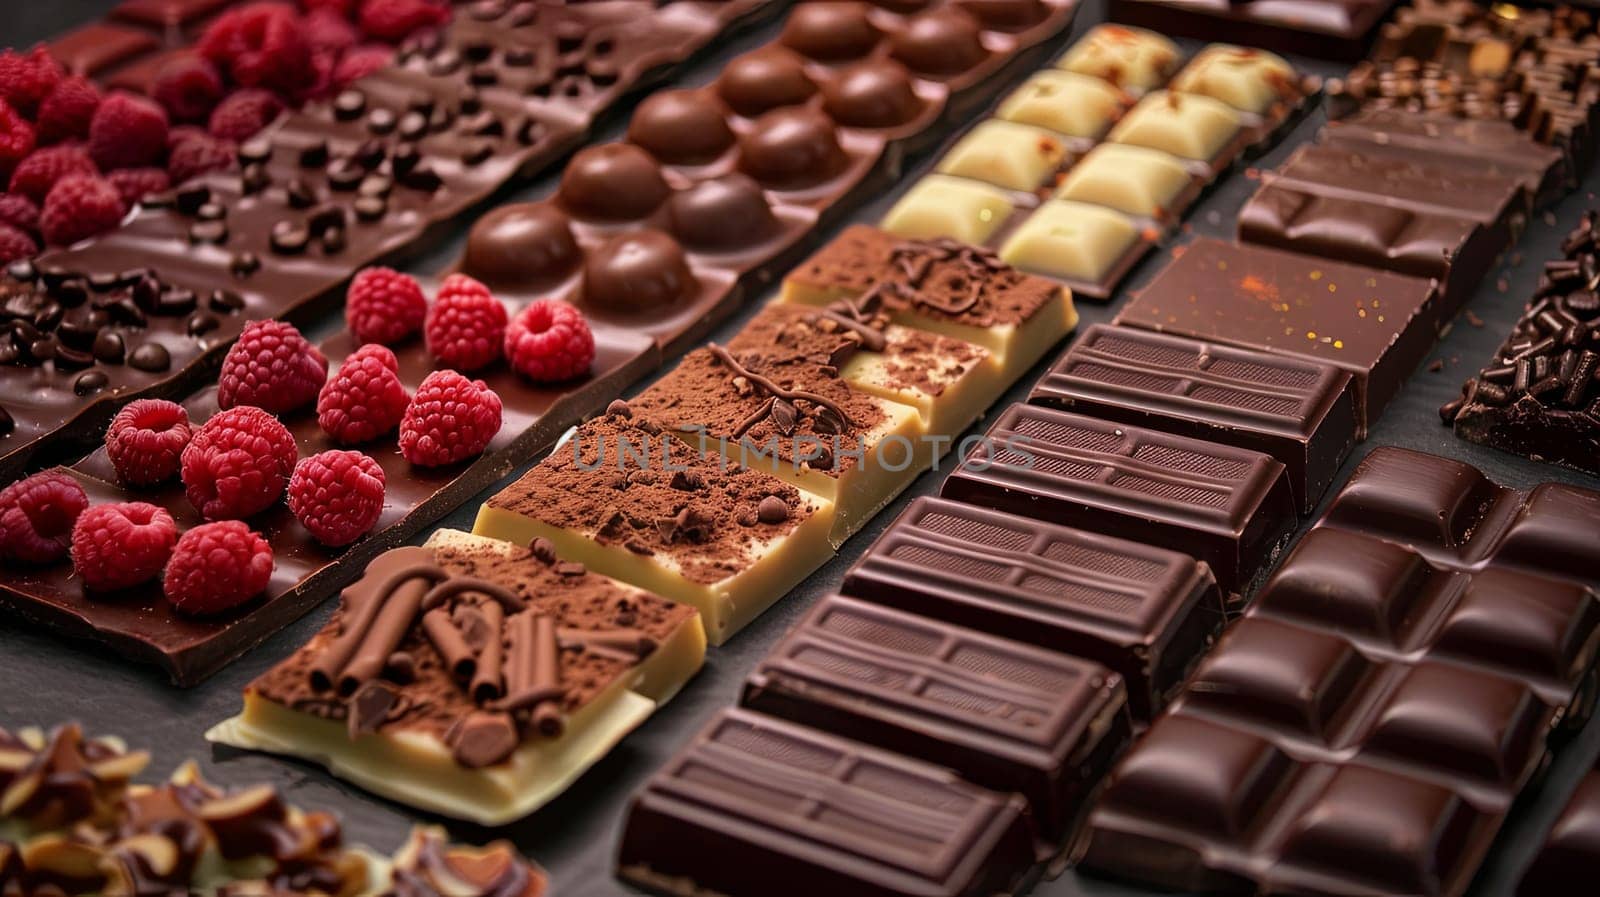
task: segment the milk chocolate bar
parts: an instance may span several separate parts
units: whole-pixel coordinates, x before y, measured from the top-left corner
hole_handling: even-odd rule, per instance
[[[1178,550],[1208,563],[1222,589],[1241,596],[1251,591],[1297,524],[1296,506],[1283,465],[1262,453],[1018,403],[1000,414],[983,439],[943,483],[941,496]]]
[[[1360,60],[1372,40],[1373,34],[1397,0],[1276,0],[1264,3],[1237,3],[1226,0],[1113,0],[1108,10],[1111,21],[1163,30],[1170,34],[1206,40],[1235,41],[1277,52],[1345,61]]]
[[[246,688],[242,713],[211,728],[206,738],[233,746],[303,757],[373,792],[443,815],[493,825],[523,817],[554,797],[679,689],[702,665],[705,641],[697,611],[589,572],[581,563],[560,559],[547,542],[530,549],[444,529],[422,546],[393,549],[371,562],[361,579],[345,589],[340,613],[309,643]]]
[[[742,705],[955,770],[970,782],[1002,792],[1015,791],[1028,798],[1034,823],[1048,844],[1060,844],[1087,806],[1089,795],[1130,738],[1126,696],[1119,677],[1096,663],[1023,645],[912,614],[837,596],[825,597],[752,672],[743,690]]]
[[[1350,374],[1334,365],[1112,325],[1097,325],[1082,334],[1035,386],[1029,402],[1268,453],[1284,465],[1303,513],[1309,513],[1319,501],[1356,442],[1355,398]]]
[[[720,714],[634,798],[625,822],[617,863],[620,878],[655,893],[700,892],[798,897],[813,894],[972,897],[1013,893],[1033,861],[1033,838],[1022,798],[973,786],[944,769],[743,709]]]
[[[1592,772],[1581,781],[1555,823],[1547,833],[1529,868],[1525,871],[1518,886],[1518,897],[1536,897],[1540,895],[1554,893],[1576,881],[1600,859],[1600,772]]]
[[[915,500],[845,575],[842,593],[1067,655],[1095,660],[1122,677],[1134,719],[1148,722],[1164,705],[1223,624],[1225,604],[1208,565],[1178,552],[940,498],[926,497]]]

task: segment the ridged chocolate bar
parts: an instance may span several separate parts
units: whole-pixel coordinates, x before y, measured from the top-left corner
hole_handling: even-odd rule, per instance
[[[1591,773],[1581,781],[1553,826],[1545,835],[1541,847],[1521,879],[1517,893],[1519,897],[1544,897],[1561,893],[1589,877],[1600,862],[1600,770]]]
[[[1147,721],[1158,712],[1223,625],[1225,603],[1208,566],[1177,552],[939,498],[923,497],[913,502],[845,575],[842,593],[1057,652],[1094,660],[1121,674],[1135,719]]]
[[[1012,893],[1033,861],[1033,845],[1023,800],[970,785],[946,770],[749,711],[731,710],[718,716],[635,797],[625,821],[617,864],[624,880],[656,893],[762,894],[768,897],[980,897]]]
[[[1284,464],[1303,513],[1311,512],[1356,442],[1355,398],[1351,375],[1334,365],[1113,325],[1096,325],[1083,333],[1036,385],[1029,402],[1263,452]]]
[[[826,596],[752,672],[743,690],[742,705],[955,770],[970,782],[1002,792],[1015,791],[1028,798],[1034,822],[1052,851],[1058,848],[1086,808],[1090,796],[1130,737],[1126,695],[1119,677],[1098,664],[850,598]]]
[[[1248,593],[1289,537],[1297,522],[1296,506],[1283,465],[1266,454],[1018,403],[1001,414],[979,445],[946,480],[941,496],[1178,550],[1208,562],[1223,590],[1240,595]]]

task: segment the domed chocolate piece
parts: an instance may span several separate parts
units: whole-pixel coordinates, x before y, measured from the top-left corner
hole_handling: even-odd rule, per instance
[[[684,243],[692,248],[708,250],[730,250],[759,243],[777,230],[777,221],[763,192],[757,183],[745,175],[732,173],[719,178],[702,182],[677,193],[669,200],[668,211],[673,230]]]
[[[945,8],[911,18],[905,29],[894,36],[892,42],[892,55],[917,73],[937,75],[955,75],[972,69],[987,58],[988,52],[982,44],[980,26],[973,16],[958,9]]]
[[[563,173],[559,189],[559,196],[563,204],[574,213],[586,217],[613,220],[638,219],[650,214],[664,201],[670,191],[655,160],[639,147],[625,143],[613,143],[585,148],[574,156]]]
[[[972,14],[988,27],[1009,28],[1024,28],[1038,23],[1047,16],[1048,11],[1042,0],[959,0],[959,6]]]
[[[921,107],[909,73],[897,62],[883,60],[862,63],[846,69],[824,87],[824,110],[836,121],[843,125],[868,128],[885,128],[903,124],[915,118]]]
[[[873,4],[889,11],[908,15],[924,9],[930,5],[931,0],[872,0]]]
[[[618,235],[591,254],[583,273],[582,296],[584,301],[594,306],[620,312],[644,311],[672,306],[684,299],[696,286],[681,247],[672,237],[658,230],[644,229]]]
[[[853,2],[809,2],[797,6],[789,16],[780,39],[781,43],[813,59],[833,62],[860,58],[870,52],[882,38],[882,32],[869,20],[867,6]]]
[[[832,176],[844,168],[847,160],[831,120],[813,109],[787,108],[773,111],[761,117],[740,141],[740,168],[766,186],[778,189],[793,189],[814,185]]]
[[[777,107],[802,104],[817,92],[817,86],[805,72],[802,60],[792,52],[779,48],[765,48],[739,57],[729,63],[716,83],[718,94],[733,110],[744,116],[753,117]]]
[[[700,91],[671,90],[657,93],[644,100],[635,110],[628,132],[628,139],[665,163],[687,165],[704,164],[715,159],[734,143],[736,138],[726,121],[726,109],[714,98]]]
[[[492,288],[515,288],[540,285],[570,274],[582,260],[582,252],[572,234],[568,217],[553,205],[546,203],[505,205],[483,216],[470,230],[462,270]]]

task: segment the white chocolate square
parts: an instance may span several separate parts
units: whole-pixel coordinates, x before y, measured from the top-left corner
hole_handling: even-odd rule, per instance
[[[1205,95],[1170,92],[1162,90],[1147,95],[1120,121],[1107,138],[1109,142],[1135,145],[1163,151],[1180,157],[1206,162],[1212,161],[1241,128],[1239,113],[1225,103]]]
[[[1169,86],[1171,90],[1208,96],[1221,101],[1239,110],[1259,114],[1265,113],[1284,96],[1285,90],[1295,83],[1295,71],[1282,57],[1261,50],[1216,43],[1208,47],[1190,61]]]
[[[1122,213],[1099,206],[1063,200],[1051,200],[1042,205],[1006,242],[1000,251],[1002,259],[1018,268],[1064,279],[1094,282],[1102,278],[1138,236],[1138,229],[1132,220]]]
[[[1191,176],[1180,160],[1166,153],[1138,146],[1118,144],[1102,144],[1094,149],[1071,170],[1056,193],[1057,198],[1107,206],[1136,216],[1161,217],[1171,209],[1171,202],[1190,184]]]
[[[1092,30],[1072,46],[1058,62],[1056,68],[1100,78],[1124,89],[1139,91],[1147,90],[1164,83],[1175,69],[1179,59],[1178,47],[1164,36],[1146,30],[1113,24],[1102,24]]]
[[[896,203],[880,224],[884,231],[909,239],[952,238],[974,245],[982,245],[1013,210],[1013,203],[1007,192],[983,183],[931,173],[922,179]]]
[[[1007,121],[991,119],[978,124],[946,154],[937,167],[938,172],[977,180],[1014,190],[1032,192],[1056,171],[1067,152],[1061,138],[1043,129]]]
[[[1105,80],[1062,70],[1045,70],[1036,73],[1005,100],[999,108],[997,116],[1002,119],[1049,129],[1068,136],[1094,139],[1103,135],[1129,102],[1126,94]]]

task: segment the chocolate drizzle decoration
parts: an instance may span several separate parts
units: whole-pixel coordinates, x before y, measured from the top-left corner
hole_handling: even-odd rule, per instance
[[[899,244],[890,251],[890,262],[898,272],[899,278],[880,281],[869,290],[866,297],[876,299],[881,294],[888,294],[914,306],[919,305],[952,316],[960,316],[977,307],[983,296],[987,281],[994,272],[1006,270],[1007,266],[993,250],[969,245],[947,238],[914,240]],[[948,262],[962,269],[951,283],[952,287],[964,284],[966,292],[963,298],[953,302],[939,300],[935,291],[928,289],[928,279],[937,262]]]
[[[731,370],[736,378],[741,378],[769,394],[770,399],[737,427],[732,435],[736,439],[741,437],[762,420],[771,417],[775,427],[786,435],[793,432],[799,409],[794,403],[804,401],[832,412],[848,428],[855,430],[856,426],[845,409],[827,397],[809,391],[787,389],[768,378],[751,370],[742,364],[723,346],[713,343],[707,347],[716,359]],[[781,411],[776,408],[781,401],[788,407]],[[785,420],[789,427],[785,431]]]

